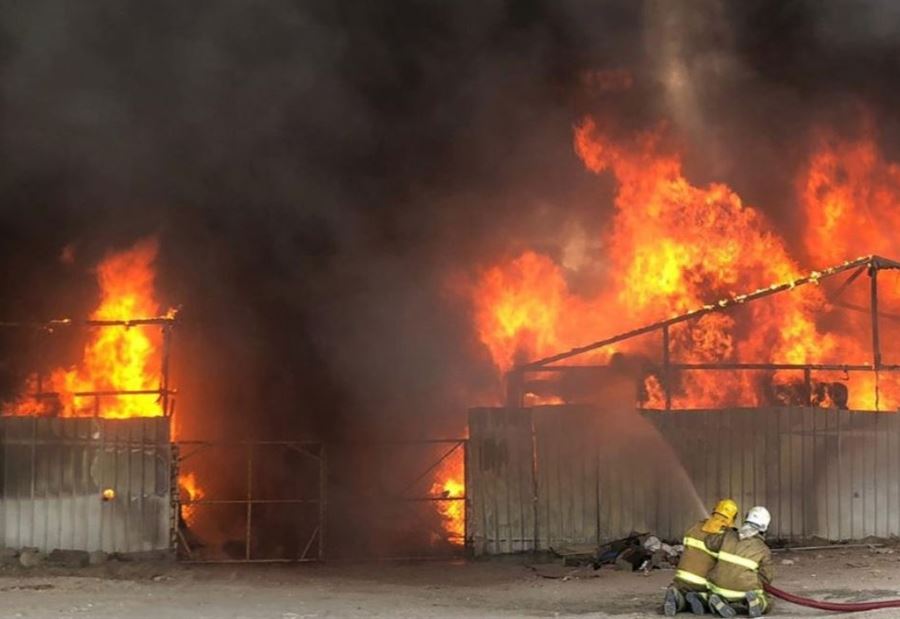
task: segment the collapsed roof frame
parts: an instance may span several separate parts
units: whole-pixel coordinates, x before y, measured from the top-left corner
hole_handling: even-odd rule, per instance
[[[722,300],[685,313],[579,347],[514,367],[507,374],[507,405],[511,407],[523,407],[525,394],[526,375],[530,373],[563,373],[607,366],[587,365],[554,365],[559,362],[624,341],[658,331],[661,335],[662,363],[660,381],[665,397],[665,410],[672,410],[672,374],[676,371],[709,370],[790,370],[803,371],[808,403],[811,404],[811,371],[875,372],[900,372],[900,364],[883,364],[880,344],[877,275],[880,270],[900,270],[900,263],[877,255],[868,255],[819,271],[813,271],[804,277]],[[669,327],[702,317],[707,314],[725,312],[740,305],[834,277],[848,271],[854,271],[837,289],[830,300],[833,305],[870,313],[872,341],[872,364],[813,364],[721,362],[717,363],[677,363],[671,361]],[[864,272],[870,276],[870,291],[868,308],[839,302],[835,299]],[[879,408],[878,380],[875,384],[875,411]]]

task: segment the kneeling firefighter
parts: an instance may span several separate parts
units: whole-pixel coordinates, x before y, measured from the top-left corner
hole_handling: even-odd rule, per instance
[[[749,510],[740,529],[727,531],[722,540],[717,563],[709,573],[709,605],[720,617],[734,617],[737,609],[746,610],[751,617],[759,617],[770,609],[763,585],[773,582],[774,574],[771,552],[763,539],[772,518],[765,507],[757,506]]]
[[[678,565],[674,580],[666,592],[663,608],[665,616],[673,616],[690,605],[692,612],[703,615],[708,586],[707,575],[716,563],[717,552],[722,543],[725,531],[732,527],[739,510],[737,505],[732,499],[723,499],[717,504],[709,518],[694,525],[685,533],[683,541],[684,551]]]

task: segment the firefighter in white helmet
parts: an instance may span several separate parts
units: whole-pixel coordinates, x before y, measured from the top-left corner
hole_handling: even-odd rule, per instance
[[[759,617],[769,610],[770,605],[763,588],[763,584],[772,582],[774,574],[771,552],[763,539],[772,519],[767,509],[761,505],[750,509],[739,529],[728,531],[724,536],[716,564],[708,573],[709,589],[709,605],[720,617],[734,617],[738,609],[746,610],[751,617]]]

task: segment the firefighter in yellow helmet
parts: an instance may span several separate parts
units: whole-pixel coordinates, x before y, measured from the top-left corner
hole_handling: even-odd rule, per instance
[[[746,611],[752,617],[759,617],[768,611],[770,606],[762,586],[772,581],[774,574],[771,552],[763,538],[772,519],[766,507],[756,506],[748,512],[740,529],[727,531],[722,540],[717,563],[708,575],[709,585],[709,606],[721,617],[735,617],[737,607]]]
[[[666,591],[663,608],[665,616],[672,616],[690,606],[694,614],[704,614],[708,586],[707,575],[716,563],[717,554],[725,532],[732,526],[739,511],[737,504],[732,499],[724,499],[718,502],[709,518],[694,525],[685,534],[683,539],[684,549],[673,581]]]

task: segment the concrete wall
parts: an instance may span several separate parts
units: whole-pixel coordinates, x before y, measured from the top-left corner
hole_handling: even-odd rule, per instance
[[[721,497],[733,497],[744,510],[755,504],[765,504],[773,514],[772,537],[796,540],[818,537],[835,541],[900,535],[900,414],[854,412],[806,408],[785,408],[674,412],[613,412],[585,407],[563,406],[526,409],[476,409],[470,412],[468,488],[469,504],[469,540],[476,552],[489,554],[548,548],[617,538],[633,531],[648,531],[676,540],[690,524]]]
[[[117,552],[136,552],[170,549],[173,509],[171,498],[172,452],[169,441],[169,420],[165,418],[142,418],[119,420],[93,419],[4,417],[0,422],[0,545],[11,548],[34,547],[46,552],[59,549]],[[104,502],[102,495],[103,489],[113,489],[116,498]]]

